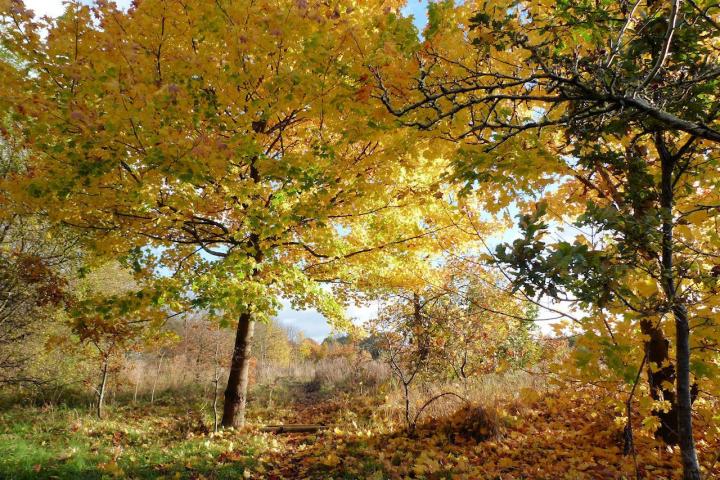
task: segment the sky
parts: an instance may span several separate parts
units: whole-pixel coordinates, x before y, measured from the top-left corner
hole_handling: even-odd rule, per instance
[[[53,17],[59,15],[63,12],[64,8],[61,0],[25,0],[25,4],[29,9],[33,10],[36,16],[49,16]]]
[[[427,8],[428,0],[409,0],[403,9],[403,13],[408,16],[412,15],[414,18],[413,22],[420,32],[423,31],[427,23]]]

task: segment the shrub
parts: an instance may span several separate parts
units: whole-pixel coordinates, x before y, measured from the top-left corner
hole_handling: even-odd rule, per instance
[[[501,428],[498,415],[496,411],[476,404],[467,404],[448,417],[440,420],[440,430],[446,434],[451,442],[455,442],[465,439],[471,439],[477,442],[498,438],[501,433]]]

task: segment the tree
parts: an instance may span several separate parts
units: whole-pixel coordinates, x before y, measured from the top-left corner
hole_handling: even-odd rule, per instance
[[[81,342],[92,345],[95,349],[99,359],[100,379],[95,390],[97,396],[96,411],[98,418],[102,418],[106,391],[109,375],[120,356],[144,343],[158,343],[168,336],[161,331],[168,317],[150,302],[142,301],[143,292],[135,282],[130,272],[117,263],[108,263],[97,267],[76,282],[76,302],[71,312],[70,320],[73,331],[78,335]]]
[[[5,134],[0,140],[0,202],[3,206],[0,216],[0,385],[6,384],[20,385],[24,384],[43,383],[46,379],[35,377],[30,371],[33,362],[37,360],[38,353],[33,340],[39,339],[41,331],[57,319],[57,314],[72,302],[73,295],[68,286],[68,280],[74,275],[74,270],[82,264],[85,254],[79,246],[78,233],[50,222],[44,210],[31,211],[20,202],[14,201],[5,186],[27,172],[27,156],[18,143],[19,133],[8,127],[10,120],[3,115],[0,125]]]
[[[537,330],[535,306],[512,292],[508,281],[490,269],[479,267],[480,263],[466,260],[450,261],[445,267],[445,280],[442,284],[433,286],[433,290],[444,293],[441,305],[433,311],[432,316],[438,327],[437,335],[443,339],[441,346],[441,365],[450,370],[451,376],[465,383],[469,380],[484,374],[499,372],[506,369],[530,366],[539,358],[539,348],[535,334]]]
[[[267,323],[258,324],[256,330],[253,340],[253,348],[254,356],[257,360],[257,376],[258,382],[263,381],[273,383],[278,379],[274,377],[271,367],[281,365],[287,366],[290,361],[291,350],[292,348],[287,330],[280,324],[273,320]]]
[[[424,325],[426,318],[423,314],[424,302],[417,293],[413,293],[410,302],[400,303],[387,309],[376,319],[376,323],[373,327],[376,333],[382,331],[382,338],[381,347],[385,354],[385,358],[395,376],[402,386],[404,398],[404,414],[407,431],[410,435],[414,432],[419,416],[422,412],[422,408],[413,410],[411,402],[411,386],[429,369],[430,337],[430,330],[429,326]]]
[[[98,248],[112,255],[132,254],[130,260],[141,273],[169,272],[165,302],[187,300],[215,315],[237,319],[237,333],[226,392],[222,425],[243,425],[253,323],[271,318],[283,296],[297,307],[314,306],[334,322],[343,322],[342,297],[334,297],[317,282],[351,282],[374,268],[394,267],[415,251],[452,243],[451,235],[437,176],[447,162],[437,155],[438,144],[419,141],[414,132],[389,129],[394,123],[383,107],[367,100],[373,84],[363,65],[392,59],[398,54],[376,31],[395,32],[417,42],[411,22],[392,13],[398,4],[377,1],[358,8],[355,2],[300,2],[287,0],[191,2],[176,5],[158,0],[145,0],[122,12],[109,2],[89,7],[71,2],[63,16],[49,23],[34,20],[17,0],[2,12],[2,44],[14,61],[0,64],[7,83],[0,102],[11,111],[14,124],[23,132],[23,147],[30,151],[32,175],[12,193],[28,203],[51,205],[53,218],[99,234]]]
[[[654,125],[661,130],[678,132],[714,143],[720,141],[718,114],[714,93],[720,73],[712,44],[720,31],[711,2],[688,0],[617,2],[610,3],[545,1],[533,2],[491,1],[468,2],[457,8],[448,0],[432,4],[425,44],[414,58],[417,69],[408,69],[404,64],[394,64],[392,69],[407,69],[404,76],[389,76],[394,83],[387,83],[380,68],[374,69],[380,90],[378,97],[395,114],[406,118],[406,123],[422,128],[451,123],[455,128],[447,130],[448,136],[493,146],[524,131],[594,122],[602,124]],[[412,75],[419,70],[419,83]]]
[[[540,260],[540,238],[547,229],[528,216],[523,220],[527,237],[513,245],[511,252],[500,252],[500,257],[509,263],[520,279],[557,297],[558,287],[570,292],[579,300],[596,307],[599,314],[629,316],[644,339],[635,338],[644,345],[643,352],[648,365],[648,379],[654,400],[670,402],[671,408],[666,412],[657,412],[662,421],[659,434],[667,443],[678,443],[678,416],[679,402],[673,389],[668,387],[676,378],[677,363],[670,358],[670,333],[664,328],[669,311],[683,319],[688,308],[697,319],[692,331],[696,337],[689,345],[694,352],[692,372],[696,381],[711,373],[714,364],[715,320],[711,312],[716,301],[712,251],[716,243],[712,218],[696,207],[707,200],[715,180],[690,180],[675,163],[680,159],[668,153],[661,137],[637,135],[628,149],[609,136],[607,144],[597,144],[582,156],[576,173],[605,197],[581,196],[587,202],[587,209],[577,221],[576,226],[595,232],[596,240],[591,243],[582,238],[572,243],[562,242],[552,246],[552,254]],[[704,168],[706,153],[691,154],[681,160],[692,172]],[[593,179],[591,172],[604,172],[611,188]],[[693,400],[698,387],[688,384]],[[657,148],[655,155],[647,151],[654,144]],[[676,336],[674,346],[680,347],[681,337]],[[520,250],[525,248],[525,260],[520,260]],[[608,340],[616,342],[608,327]]]
[[[538,351],[535,340],[527,333],[533,324],[533,318],[524,316],[525,305],[506,291],[496,288],[491,275],[475,268],[473,272],[460,270],[454,261],[444,266],[434,277],[443,280],[435,284],[428,282],[424,287],[411,290],[395,289],[384,298],[384,308],[371,324],[371,331],[380,356],[386,361],[403,389],[406,427],[409,433],[413,433],[420,417],[433,402],[445,397],[454,397],[466,401],[469,383],[487,374],[499,372],[506,366],[519,366],[532,361],[532,350]],[[416,384],[429,381],[447,388],[413,407]],[[462,396],[455,391],[453,385],[456,381],[463,387]]]
[[[714,46],[719,32],[714,3],[675,0],[659,2],[469,2],[455,9],[450,1],[432,5],[426,43],[415,55],[416,74],[397,75],[396,70],[414,71],[405,64],[373,68],[379,89],[376,97],[405,123],[422,129],[437,128],[448,138],[473,144],[462,149],[457,176],[471,184],[479,180],[499,182],[517,191],[537,194],[550,183],[563,183],[564,205],[555,219],[562,221],[570,214],[580,214],[579,224],[599,232],[602,238],[590,246],[559,241],[548,253],[539,236],[546,228],[524,216],[526,238],[513,245],[512,255],[500,252],[524,285],[557,298],[564,290],[595,309],[599,319],[626,309],[636,330],[649,336],[644,349],[654,396],[674,405],[660,433],[670,441],[669,429],[675,424],[687,480],[701,477],[692,434],[692,364],[696,379],[713,366],[707,346],[716,344],[713,257],[718,241],[709,218],[715,210],[716,147],[719,139],[717,84],[720,71]],[[675,365],[668,365],[668,339],[661,322],[669,311],[673,313]],[[520,153],[535,148],[543,152],[534,159]],[[667,388],[666,381],[675,380],[674,393]],[[637,290],[640,283],[649,286],[644,293]]]
[[[66,281],[50,268],[42,258],[22,253],[0,251],[0,385],[14,385],[43,381],[27,374],[27,367],[33,360],[34,353],[26,341],[37,333],[41,325],[45,325],[48,318],[52,318],[54,310],[62,307],[69,298],[66,289]]]

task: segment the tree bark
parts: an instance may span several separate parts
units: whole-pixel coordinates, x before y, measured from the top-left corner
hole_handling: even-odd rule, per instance
[[[223,427],[243,427],[245,423],[245,414],[247,399],[247,391],[251,354],[251,346],[254,330],[254,320],[251,312],[244,312],[239,317],[227,385],[224,395],[223,417],[221,423]],[[264,255],[260,245],[260,236],[256,233],[251,233],[246,247],[253,252],[252,257],[255,262],[252,278],[257,279],[260,275],[260,265],[263,261]],[[254,159],[251,163],[250,176],[255,183],[259,183],[260,177]]]
[[[664,400],[670,403],[669,411],[661,410],[655,410],[651,413],[660,420],[660,426],[656,433],[656,437],[660,438],[669,445],[675,445],[679,444],[678,431],[678,404],[675,390],[664,385],[674,384],[676,379],[674,364],[670,361],[669,350],[669,341],[665,336],[660,325],[654,324],[650,319],[642,319],[641,324],[641,332],[649,337],[644,346],[648,365],[647,370],[648,383],[651,397],[655,400]]]
[[[165,353],[163,351],[159,356],[156,374],[153,383],[151,394],[151,404],[154,404],[155,396],[156,389],[158,380],[160,376],[162,364],[162,361],[164,357]]]
[[[97,408],[96,412],[99,419],[102,419],[103,415],[103,410],[104,400],[107,382],[108,372],[108,367],[109,359],[105,358],[103,365],[101,380],[100,384],[98,388],[98,395]]]
[[[218,412],[218,392],[219,382],[221,374],[219,360],[220,340],[216,338],[216,345],[214,361],[215,361],[215,367],[213,379],[213,416],[214,432],[218,432],[219,423]]]
[[[701,475],[693,436],[692,417],[692,398],[690,376],[690,333],[686,307],[682,298],[678,299],[673,260],[673,230],[674,226],[673,213],[674,202],[673,177],[676,160],[667,148],[662,133],[656,133],[655,141],[661,161],[661,174],[662,256],[662,278],[663,288],[669,306],[674,315],[676,334],[676,381],[678,437],[681,453],[684,480],[701,480]]]
[[[690,379],[690,347],[689,343],[690,333],[686,307],[678,303],[672,308],[675,320],[677,343],[676,347],[677,367],[677,386],[678,406],[677,410],[678,418],[678,434],[683,466],[684,480],[700,480],[701,478],[698,460],[693,436],[692,417],[692,407],[693,397]]]
[[[224,395],[225,400],[223,408],[222,427],[243,427],[245,422],[245,412],[247,400],[247,387],[248,383],[251,343],[254,327],[254,322],[250,313],[242,313],[239,318],[227,386]]]
[[[410,401],[409,384],[404,381],[403,382],[404,396],[405,416],[407,432],[408,434],[412,434],[414,430],[415,425],[412,423],[410,413]]]

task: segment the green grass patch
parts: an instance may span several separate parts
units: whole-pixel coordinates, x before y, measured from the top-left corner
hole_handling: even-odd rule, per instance
[[[244,468],[254,466],[254,458],[267,448],[265,437],[228,431],[215,435],[207,431],[208,421],[184,406],[160,406],[131,408],[109,409],[107,417],[102,420],[95,419],[90,414],[71,409],[14,408],[0,414],[0,478],[9,480],[42,479],[166,478],[170,479],[197,478],[217,479],[243,478]]]

